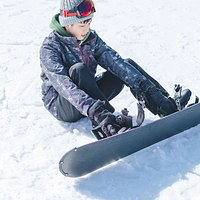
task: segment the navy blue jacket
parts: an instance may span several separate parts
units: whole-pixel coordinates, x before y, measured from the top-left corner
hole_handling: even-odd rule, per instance
[[[56,101],[58,93],[66,99],[80,111],[83,115],[87,116],[87,112],[90,105],[96,101],[93,99],[75,85],[68,75],[69,68],[76,63],[81,62],[85,64],[94,76],[98,65],[109,71],[118,77],[126,83],[130,87],[138,87],[138,82],[142,79],[147,79],[138,72],[138,71],[120,57],[118,53],[108,46],[102,40],[95,31],[91,30],[91,32],[87,40],[80,45],[75,37],[68,37],[60,35],[59,33],[55,31],[51,32],[49,36],[45,39],[41,47],[40,53],[40,57],[42,72],[41,77],[43,82],[42,87],[43,101],[46,108],[57,118],[57,105]]]

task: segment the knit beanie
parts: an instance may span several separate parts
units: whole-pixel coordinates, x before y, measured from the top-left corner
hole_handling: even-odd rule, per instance
[[[61,26],[64,27],[68,25],[69,25],[79,22],[89,19],[93,17],[93,13],[88,16],[81,18],[75,17],[77,16],[66,17],[59,15],[59,21]],[[60,9],[61,10],[70,10],[74,8],[74,7],[79,5],[80,3],[84,1],[85,0],[61,0]]]

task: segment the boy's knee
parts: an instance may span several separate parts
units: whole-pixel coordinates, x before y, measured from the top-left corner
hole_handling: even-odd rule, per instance
[[[85,86],[89,84],[92,84],[95,79],[94,78],[92,74],[85,64],[83,63],[77,63],[73,65],[72,65],[69,70],[69,76],[73,81],[76,85],[78,85],[83,91],[85,87]]]
[[[73,65],[72,65],[69,70],[69,76],[72,77],[75,75],[79,75],[77,74],[81,75],[84,70],[87,70],[87,68],[85,64],[83,63],[77,63]]]

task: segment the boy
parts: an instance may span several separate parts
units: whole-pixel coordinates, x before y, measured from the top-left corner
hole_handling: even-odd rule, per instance
[[[120,128],[124,127],[128,128],[133,126],[132,118],[130,116],[120,115],[117,116],[113,115],[114,109],[109,101],[120,93],[124,85],[128,86],[133,95],[140,101],[144,101],[147,108],[155,115],[166,116],[178,110],[177,101],[182,108],[186,105],[190,98],[191,94],[190,90],[183,90],[182,95],[174,99],[170,98],[166,90],[131,59],[122,59],[117,52],[105,44],[93,29],[92,31],[90,27],[95,9],[94,3],[90,0],[61,0],[61,8],[60,13],[54,16],[50,25],[53,31],[44,41],[41,48],[40,56],[42,72],[41,77],[43,81],[42,90],[44,106],[51,112],[51,114],[59,120],[67,122],[74,122],[85,116],[89,117],[94,126],[100,126],[106,135],[109,136],[118,132]],[[96,77],[95,76],[97,64],[104,68],[107,71]]]

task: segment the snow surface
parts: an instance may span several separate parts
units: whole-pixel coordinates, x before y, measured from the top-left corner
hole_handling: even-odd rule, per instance
[[[83,119],[76,123],[61,123],[54,119],[44,108],[41,99],[41,89],[39,55],[39,49],[44,38],[50,33],[49,24],[53,15],[59,11],[60,0],[1,0],[0,9],[0,25],[1,29],[0,46],[0,173],[0,200],[27,200],[31,199],[42,200],[56,200],[60,199],[75,200],[83,199],[130,200],[196,200],[200,198],[200,125],[185,132],[154,145],[85,177],[73,179],[64,177],[59,171],[58,166],[59,161],[64,153],[75,147],[95,141],[90,132],[91,124],[87,118]],[[111,46],[124,58],[131,57],[156,79],[172,94],[175,83],[180,83],[184,88],[188,87],[193,91],[192,100],[193,102],[195,95],[200,95],[200,19],[199,15],[200,1],[196,0],[183,0],[179,1],[169,0],[121,0],[94,0],[97,11],[93,20],[92,27]],[[113,100],[112,103],[118,112],[126,106],[134,117],[136,113],[136,101],[130,93],[128,88],[125,88],[119,97]],[[145,123],[158,118],[147,111]]]

